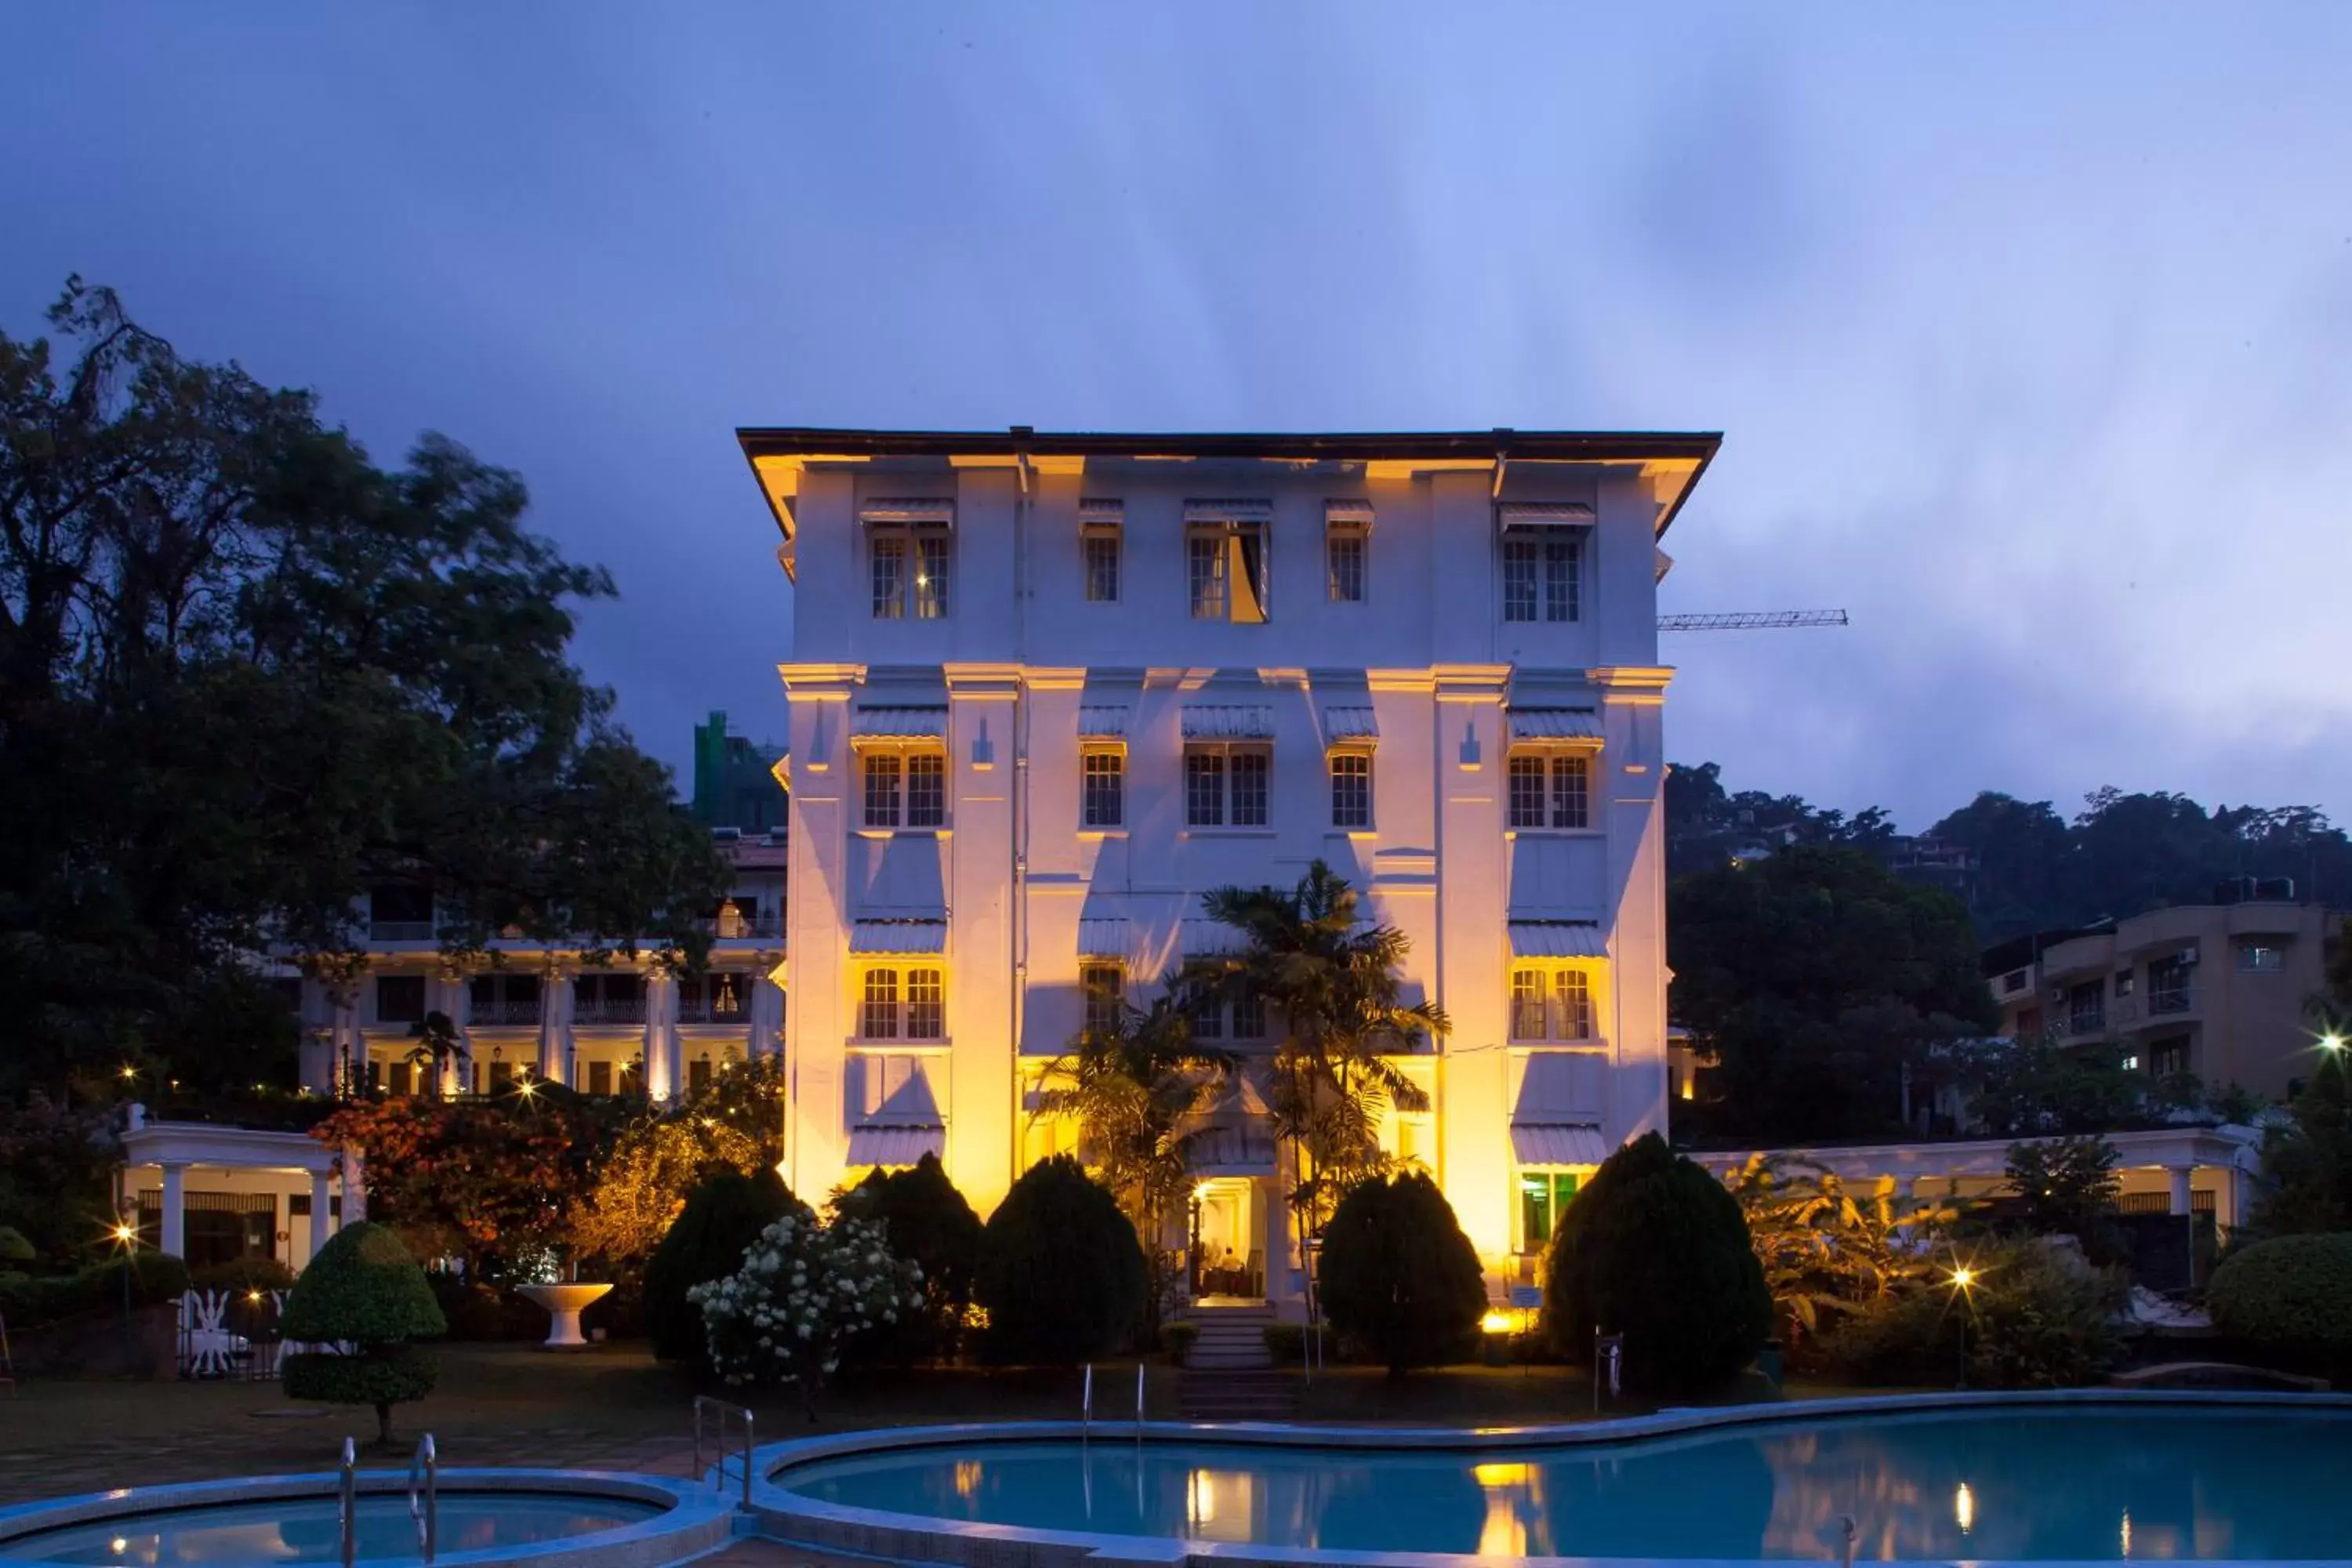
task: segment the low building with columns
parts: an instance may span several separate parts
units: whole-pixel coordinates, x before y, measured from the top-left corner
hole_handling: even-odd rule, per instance
[[[364,1217],[364,1171],[357,1150],[332,1150],[304,1133],[198,1122],[150,1121],[142,1106],[132,1104],[122,1137],[125,1162],[119,1174],[118,1211],[135,1226],[140,1246],[184,1258],[193,1269],[253,1258],[272,1258],[299,1270],[341,1225]]]
[[[281,983],[304,1025],[302,1083],[315,1092],[496,1094],[529,1080],[562,1084],[584,1093],[672,1100],[735,1061],[782,1050],[785,973],[782,940],[787,837],[782,827],[752,837],[727,827],[716,833],[736,868],[731,890],[710,919],[711,951],[703,974],[678,974],[652,955],[590,955],[576,946],[502,937],[461,963],[441,952],[431,889],[391,885],[372,890],[361,921],[364,962],[346,974],[289,974]],[[420,1057],[415,1029],[432,1012],[445,1015],[457,1029],[463,1055],[435,1065]]]

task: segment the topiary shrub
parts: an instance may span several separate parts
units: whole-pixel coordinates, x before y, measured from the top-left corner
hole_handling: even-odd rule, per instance
[[[1475,1333],[1488,1300],[1476,1253],[1444,1195],[1425,1173],[1412,1172],[1389,1179],[1374,1178],[1359,1183],[1343,1196],[1324,1232],[1318,1278],[1321,1308],[1333,1331],[1400,1378],[1412,1367],[1436,1364],[1455,1355]]]
[[[2340,1379],[2352,1373],[2352,1232],[2284,1236],[2256,1243],[2232,1254],[2215,1270],[2205,1297],[2216,1329],[2285,1363]]]
[[[284,1385],[289,1398],[372,1405],[379,1418],[378,1441],[389,1445],[393,1405],[424,1399],[435,1387],[438,1368],[430,1353],[410,1342],[441,1336],[447,1326],[425,1275],[395,1232],[383,1226],[362,1222],[341,1229],[319,1250],[295,1283],[281,1322],[287,1340],[352,1347],[348,1353],[329,1350],[287,1355],[283,1363]]]
[[[1546,1320],[1553,1342],[1572,1363],[1590,1361],[1595,1331],[1624,1334],[1622,1374],[1626,1386],[1654,1393],[1688,1393],[1725,1384],[1748,1365],[1770,1332],[1774,1307],[1738,1202],[1712,1174],[1673,1152],[1654,1131],[1614,1152],[1559,1216],[1544,1264]]]
[[[951,1357],[959,1342],[985,1231],[982,1222],[933,1155],[926,1152],[914,1167],[891,1172],[875,1171],[836,1205],[840,1215],[882,1225],[891,1254],[920,1267],[925,1297],[924,1308],[893,1326],[891,1331],[863,1336],[849,1348],[855,1360],[904,1365],[918,1360]]]
[[[746,1250],[771,1224],[796,1206],[796,1200],[772,1169],[753,1175],[727,1171],[705,1180],[689,1193],[685,1207],[665,1233],[647,1263],[645,1275],[643,1309],[646,1326],[656,1358],[702,1364],[708,1360],[701,1310],[688,1297],[693,1287],[733,1275],[741,1268]]]
[[[1133,1227],[1108,1190],[1090,1179],[1074,1158],[1063,1154],[1040,1163],[1021,1175],[987,1223],[972,1292],[990,1318],[981,1346],[988,1359],[1002,1363],[1069,1364],[1106,1355],[1129,1342],[1139,1324],[1147,1293],[1146,1264]]]

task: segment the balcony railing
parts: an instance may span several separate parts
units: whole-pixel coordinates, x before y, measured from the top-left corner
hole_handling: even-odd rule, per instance
[[[730,911],[701,922],[702,929],[720,940],[773,938],[782,935],[780,915],[765,911],[753,917]]]
[[[370,940],[380,942],[398,942],[433,941],[436,934],[435,922],[429,921],[371,921],[370,925]]]
[[[2069,1014],[2067,1019],[2067,1034],[2071,1037],[2103,1035],[2107,1026],[2104,1009],[2078,1009]]]
[[[624,1000],[582,999],[575,1004],[574,1023],[591,1025],[642,1025],[646,1019],[646,1001],[642,997]]]
[[[2198,993],[2194,986],[2183,986],[2159,988],[2151,987],[2147,1000],[2147,1010],[2152,1016],[2179,1015],[2190,1012],[2196,1007]]]
[[[722,1008],[714,1003],[688,999],[680,1001],[678,1011],[678,1022],[694,1024],[740,1024],[748,1019],[748,1008],[740,1002],[734,1006]]]
[[[542,1010],[541,1002],[535,999],[528,1001],[504,1001],[473,1005],[470,1010],[470,1022],[477,1026],[535,1026],[541,1022]]]

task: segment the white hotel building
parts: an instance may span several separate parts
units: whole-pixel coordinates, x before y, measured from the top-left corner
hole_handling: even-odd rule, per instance
[[[1666,683],[1654,624],[1664,533],[1718,445],[1715,435],[1528,433],[1299,436],[1055,436],[1023,429],[974,435],[746,428],[738,437],[785,538],[779,556],[796,583],[789,695],[791,791],[783,1037],[792,1077],[787,1179],[806,1196],[931,1150],[984,1214],[1026,1164],[1073,1140],[1030,1112],[1039,1072],[1083,1025],[1089,986],[1113,978],[1139,1000],[1184,960],[1234,940],[1201,916],[1200,895],[1223,884],[1290,884],[1323,858],[1409,938],[1408,994],[1443,1005],[1454,1029],[1402,1063],[1430,1091],[1430,1113],[1393,1118],[1387,1137],[1439,1180],[1497,1283],[1518,1277],[1575,1184],[1622,1141],[1664,1125],[1667,1102],[1661,727]],[[1199,1169],[1202,1255],[1245,1260],[1247,1294],[1296,1297],[1279,1160],[1247,1090],[1234,1096]],[[1280,1023],[1243,1013],[1213,1026],[1235,1049],[1269,1045]]]

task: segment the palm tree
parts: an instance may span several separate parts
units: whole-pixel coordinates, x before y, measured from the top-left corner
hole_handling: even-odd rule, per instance
[[[1190,1196],[1189,1146],[1197,1134],[1198,1118],[1214,1100],[1233,1063],[1231,1054],[1194,1043],[1188,1016],[1176,994],[1165,994],[1143,1010],[1118,997],[1109,1026],[1086,1028],[1072,1039],[1070,1049],[1045,1068],[1034,1115],[1072,1117],[1079,1123],[1082,1160],[1113,1194],[1142,1239],[1152,1271],[1151,1302],[1154,1318],[1172,1274],[1162,1243],[1168,1222]]]
[[[1405,1004],[1398,971],[1411,942],[1400,930],[1365,921],[1351,886],[1318,858],[1293,889],[1221,888],[1203,896],[1204,912],[1245,935],[1247,947],[1231,957],[1204,957],[1188,964],[1182,980],[1189,1003],[1195,1009],[1251,994],[1281,1009],[1286,1025],[1274,1054],[1265,1099],[1276,1138],[1291,1145],[1297,1181],[1290,1199],[1303,1250],[1349,1188],[1391,1167],[1379,1137],[1387,1110],[1426,1110],[1427,1093],[1389,1058],[1451,1028],[1444,1013],[1430,1003]]]

